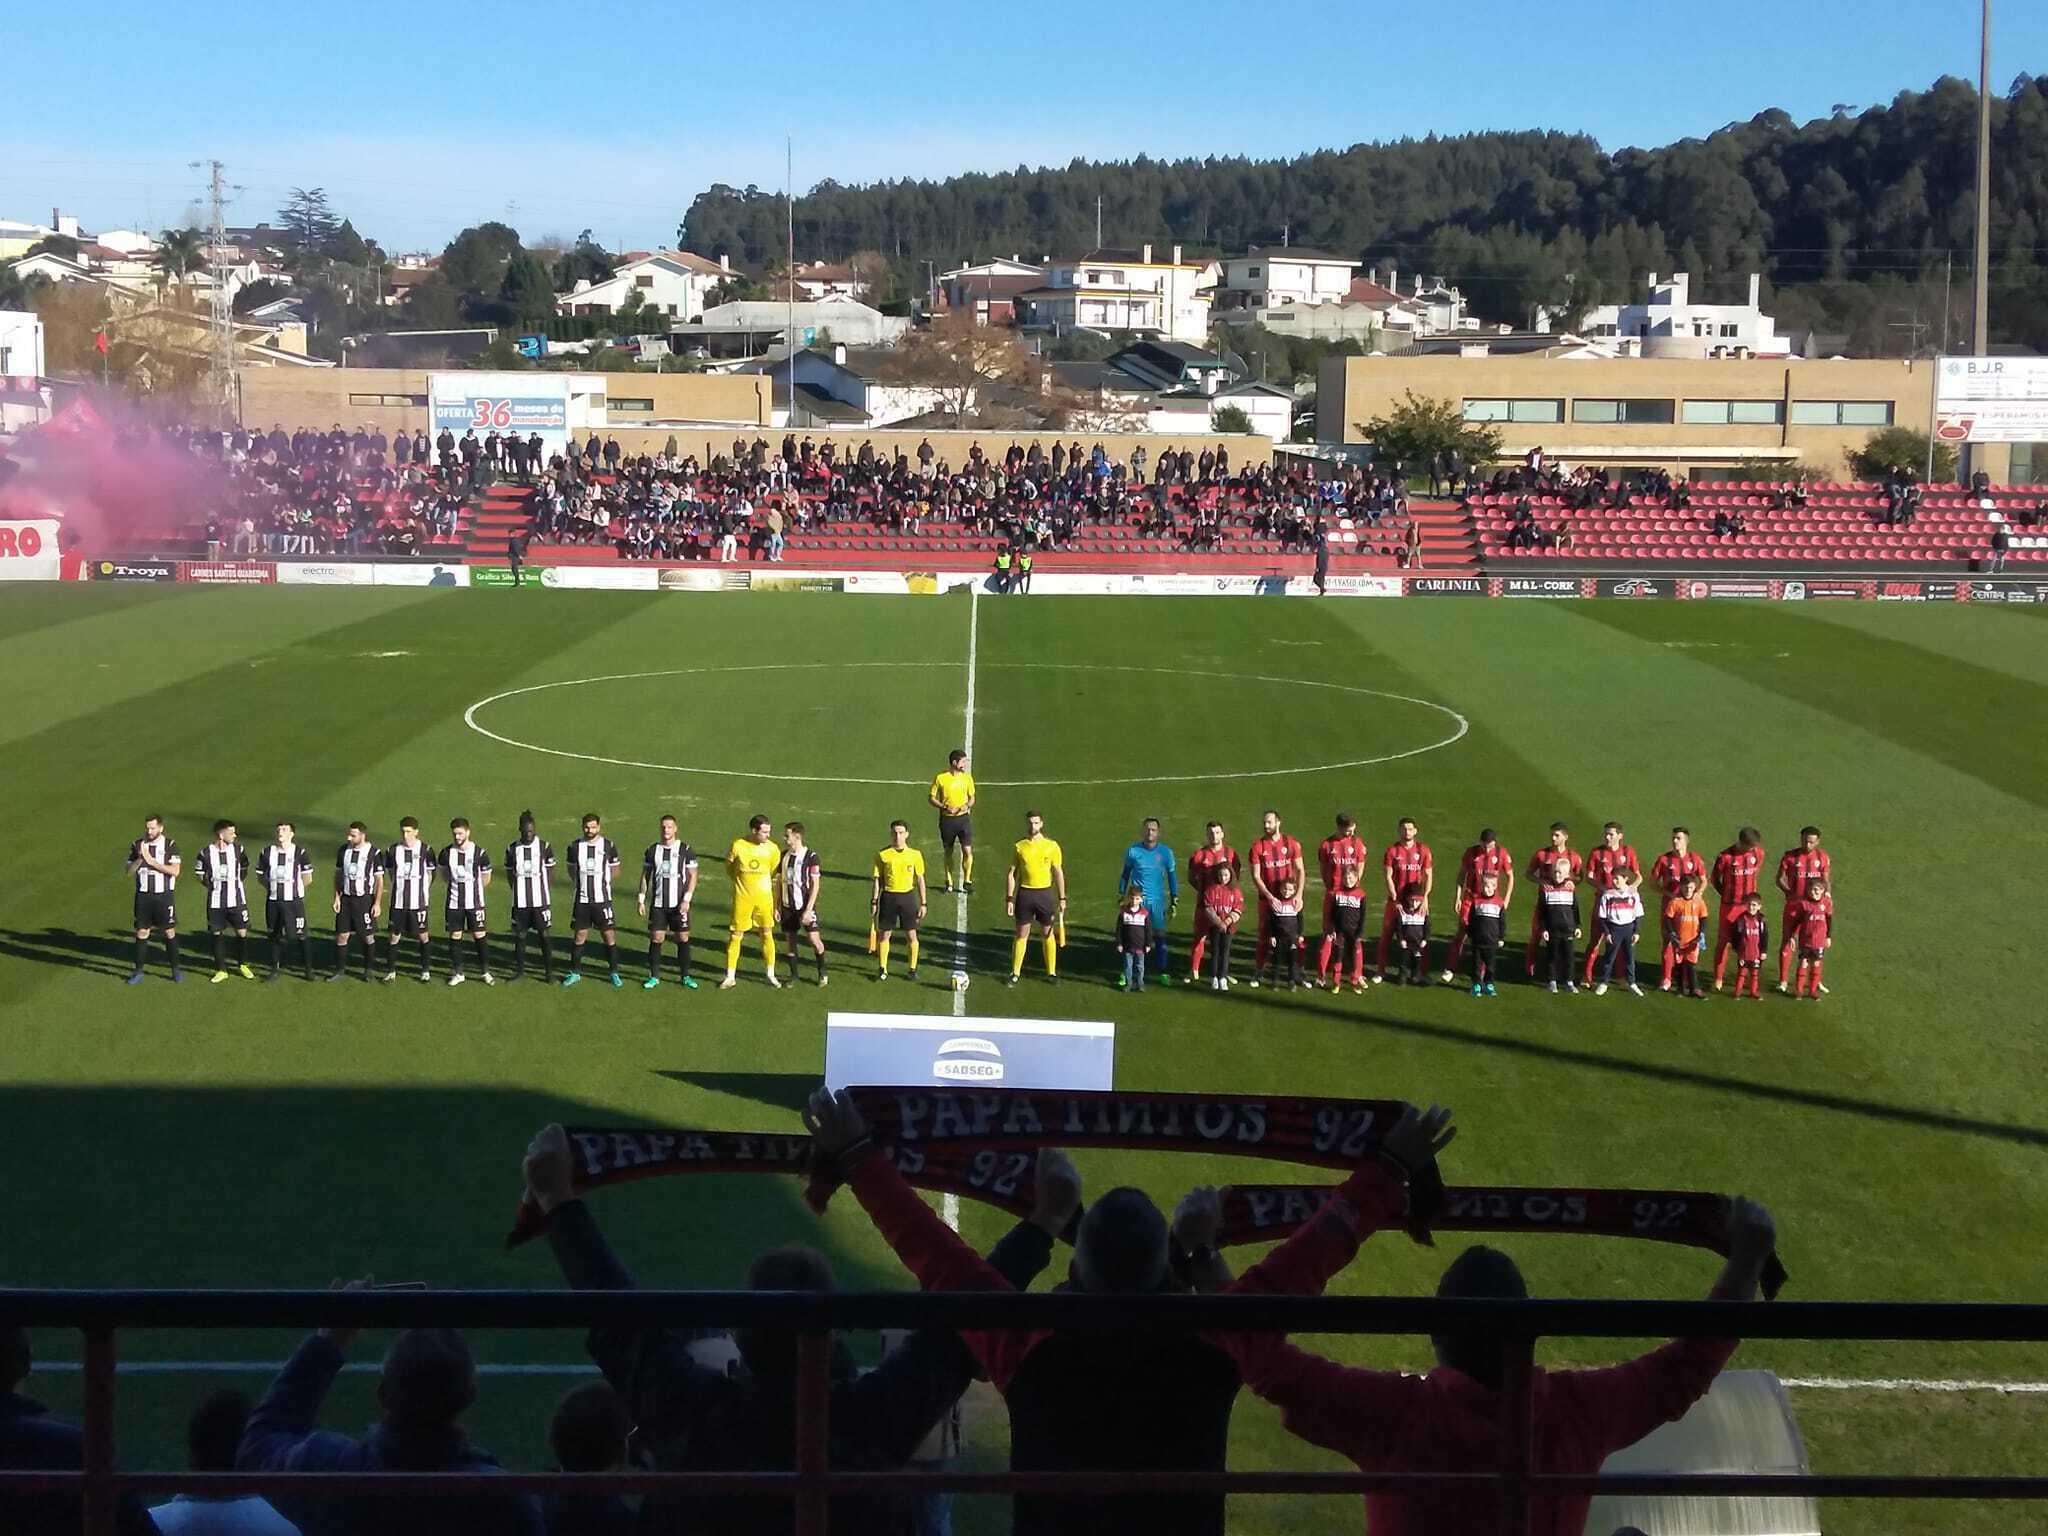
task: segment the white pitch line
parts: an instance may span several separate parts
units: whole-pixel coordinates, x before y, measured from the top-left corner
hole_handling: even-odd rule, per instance
[[[1791,1390],[1823,1391],[1918,1392],[1949,1394],[1985,1393],[2012,1396],[2048,1395],[2048,1381],[2004,1381],[1973,1379],[1856,1378],[1781,1378],[1782,1385]],[[283,1368],[283,1361],[235,1360],[202,1361],[119,1361],[118,1375],[242,1374],[274,1374]],[[597,1367],[586,1362],[521,1363],[498,1362],[477,1364],[478,1375],[504,1377],[564,1377],[597,1375]],[[55,1374],[75,1374],[83,1369],[81,1361],[35,1361],[34,1370]],[[343,1373],[369,1375],[382,1371],[379,1362],[359,1361],[342,1365]]]
[[[955,1018],[964,1018],[967,1010],[967,994],[964,988],[968,973],[968,899],[963,858],[962,880],[956,892],[955,911],[954,984],[951,1012]],[[978,586],[970,588],[970,630],[966,664],[966,687],[963,711],[962,749],[967,753],[971,771],[973,761],[978,663]],[[960,1203],[958,1195],[949,1191],[942,1195],[941,1216],[948,1226],[957,1232],[960,1224]],[[949,857],[947,850],[941,848],[942,859]]]

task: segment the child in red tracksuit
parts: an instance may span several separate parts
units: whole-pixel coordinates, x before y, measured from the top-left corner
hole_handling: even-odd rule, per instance
[[[1794,906],[1792,917],[1796,939],[1799,949],[1799,964],[1795,996],[1818,1001],[1823,991],[1821,984],[1823,958],[1832,941],[1834,904],[1823,879],[1813,876],[1807,883],[1805,894]]]
[[[1769,933],[1761,895],[1753,892],[1731,924],[1731,941],[1736,952],[1738,968],[1735,996],[1740,999],[1747,985],[1748,995],[1759,1000],[1762,965],[1769,948]]]
[[[1213,967],[1210,979],[1212,990],[1227,990],[1230,985],[1231,953],[1235,932],[1244,912],[1244,899],[1228,864],[1216,866],[1212,881],[1202,893],[1202,908],[1213,942]]]

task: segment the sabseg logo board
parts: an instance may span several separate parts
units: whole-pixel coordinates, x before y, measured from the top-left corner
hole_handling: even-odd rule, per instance
[[[1005,1073],[1001,1050],[992,1040],[976,1037],[954,1037],[941,1042],[933,1062],[932,1074],[935,1079],[952,1082],[985,1084],[1001,1082]]]

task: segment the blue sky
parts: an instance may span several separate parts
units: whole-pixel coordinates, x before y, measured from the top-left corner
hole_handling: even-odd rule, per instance
[[[204,187],[190,160],[218,156],[239,188],[230,222],[270,218],[291,186],[325,185],[336,208],[392,250],[437,249],[465,224],[506,217],[530,238],[589,229],[608,246],[668,243],[691,196],[712,182],[782,186],[785,131],[794,131],[797,185],[1093,159],[1238,153],[1269,156],[1421,133],[1537,127],[1589,132],[1609,148],[1667,143],[1780,105],[1802,120],[1977,71],[1977,0],[1580,0],[1575,4],[1329,0],[1115,7],[1055,0],[994,10],[798,2],[772,6],[531,3],[313,6],[116,0],[81,12],[21,4],[4,24],[8,96],[0,143],[0,217],[46,221],[54,205],[99,228],[180,223]],[[2019,71],[2048,72],[2048,2],[1996,0],[1992,81],[2001,92]]]

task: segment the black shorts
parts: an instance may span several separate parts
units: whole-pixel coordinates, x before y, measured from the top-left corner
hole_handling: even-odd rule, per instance
[[[306,913],[303,899],[290,900],[271,900],[266,903],[266,924],[270,936],[275,939],[304,937],[306,930]]]
[[[486,908],[459,908],[451,907],[444,910],[444,931],[449,934],[473,933],[480,934],[486,932]]]
[[[610,930],[616,927],[613,903],[609,901],[599,902],[579,901],[573,902],[571,928],[575,931],[584,931],[590,929]]]
[[[336,932],[349,931],[372,935],[375,929],[375,920],[372,896],[343,894],[339,896],[340,906],[335,919]]]
[[[389,933],[395,937],[425,938],[430,932],[430,922],[428,908],[409,909],[393,908],[389,915]]]
[[[669,908],[654,907],[649,910],[647,921],[650,933],[674,934],[687,937],[690,931],[688,909],[679,907]]]
[[[134,926],[137,931],[154,928],[174,928],[176,924],[174,895],[168,892],[159,893],[137,892],[134,899]]]
[[[880,895],[877,913],[877,926],[884,931],[899,928],[916,929],[919,923],[917,894],[914,890],[906,892],[884,892]]]
[[[546,932],[551,929],[551,907],[534,908],[524,907],[515,907],[512,913],[511,924],[513,931]]]
[[[207,912],[207,931],[212,932],[228,930],[246,931],[249,926],[249,909],[245,906],[230,908],[215,908],[209,905]]]
[[[778,924],[783,933],[792,936],[804,931],[816,931],[819,927],[819,920],[814,907],[808,913],[801,907],[783,905],[778,907]]]
[[[943,813],[938,818],[939,839],[943,849],[949,849],[956,844],[972,846],[972,813],[949,814]]]
[[[1057,904],[1053,887],[1039,888],[1019,888],[1015,897],[1015,920],[1018,924],[1035,923],[1050,927],[1055,921]]]

